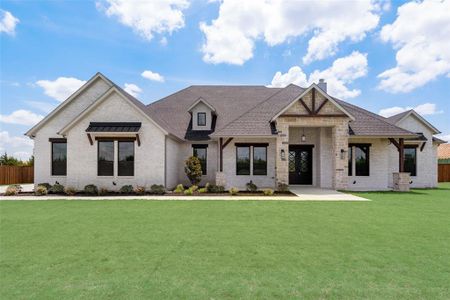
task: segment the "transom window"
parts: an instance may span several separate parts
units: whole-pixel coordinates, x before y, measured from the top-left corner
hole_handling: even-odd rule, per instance
[[[416,176],[417,170],[417,162],[416,164],[417,156],[417,150],[416,146],[408,146],[410,145],[404,147],[404,170],[405,172],[409,172],[411,176]]]
[[[267,175],[267,148],[268,144],[246,144],[236,143],[236,175]]]
[[[65,176],[67,172],[67,143],[65,139],[53,139],[55,140],[51,140],[52,154],[52,161],[51,172],[52,176]]]
[[[197,114],[197,125],[200,126],[206,126],[206,113],[204,112],[200,112],[198,113]]]
[[[197,157],[200,161],[202,170],[202,175],[207,175],[207,145],[202,145],[198,144],[196,145],[192,145],[193,149],[193,156]]]
[[[356,176],[370,176],[370,144],[350,144],[348,151],[349,158],[348,163],[348,175],[352,177],[353,171]],[[353,169],[354,166],[354,170]]]

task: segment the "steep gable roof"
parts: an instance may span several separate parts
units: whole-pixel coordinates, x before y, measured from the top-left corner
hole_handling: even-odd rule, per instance
[[[414,116],[415,117],[423,124],[429,128],[433,131],[433,134],[437,134],[441,132],[413,109],[410,110],[406,111],[390,117],[386,118],[388,122],[395,125],[399,125],[400,122],[404,120],[410,116]]]

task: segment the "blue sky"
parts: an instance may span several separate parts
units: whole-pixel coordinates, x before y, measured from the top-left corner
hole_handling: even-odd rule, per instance
[[[0,89],[0,150],[26,159],[32,152],[32,143],[22,134],[86,80],[99,71],[121,86],[125,87],[145,103],[149,103],[192,84],[249,84],[281,86],[291,83],[307,85],[323,77],[328,81],[329,93],[377,113],[388,115],[413,107],[450,139],[449,103],[450,89],[450,1],[401,2],[345,1],[324,2],[290,1],[279,5],[277,1],[214,1],[160,0],[134,2],[117,0],[96,1],[2,1],[0,5]],[[153,76],[143,77],[143,71],[150,71]]]

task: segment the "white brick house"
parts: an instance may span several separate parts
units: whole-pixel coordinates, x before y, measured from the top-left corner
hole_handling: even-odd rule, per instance
[[[326,83],[313,84],[305,89],[292,84],[284,88],[269,88],[262,86],[191,86],[146,106],[127,93],[103,75],[98,72],[94,77],[35,126],[25,134],[34,140],[35,172],[35,183],[59,183],[81,189],[88,183],[114,190],[126,184],[148,186],[161,183],[170,189],[179,183],[189,184],[184,172],[184,160],[194,154],[202,160],[203,175],[202,184],[208,182],[243,189],[250,180],[260,187],[275,187],[281,183],[292,185],[311,185],[324,188],[359,190],[384,190],[392,188],[398,183],[393,181],[393,173],[410,173],[410,184],[415,187],[435,187],[437,183],[437,147],[442,141],[432,137],[440,132],[413,110],[390,118],[385,118],[330,96],[326,92]]]

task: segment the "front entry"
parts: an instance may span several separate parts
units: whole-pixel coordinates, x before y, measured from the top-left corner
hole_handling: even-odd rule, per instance
[[[312,145],[289,145],[289,162],[288,160],[289,168],[289,184],[293,184],[310,185],[312,184]]]

